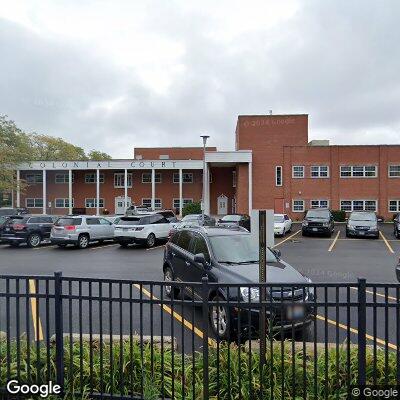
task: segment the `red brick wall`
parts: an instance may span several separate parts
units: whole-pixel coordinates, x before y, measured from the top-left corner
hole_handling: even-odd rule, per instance
[[[140,155],[145,160],[154,160],[159,159],[160,155],[168,155],[170,160],[186,160],[190,159],[195,160],[203,160],[203,147],[173,147],[171,148],[134,148],[134,156],[135,158]],[[206,151],[217,151],[217,147],[206,147]]]

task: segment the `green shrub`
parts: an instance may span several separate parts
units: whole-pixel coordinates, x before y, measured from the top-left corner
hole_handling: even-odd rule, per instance
[[[189,203],[184,206],[182,212],[183,216],[189,215],[192,214],[201,214],[202,210],[201,209],[201,203],[199,202],[192,202],[194,203]]]
[[[334,220],[334,221],[339,222],[345,222],[346,218],[346,212],[342,210],[332,210],[331,212],[333,216]]]

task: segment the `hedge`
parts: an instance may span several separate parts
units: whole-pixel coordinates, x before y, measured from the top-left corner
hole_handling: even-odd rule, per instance
[[[199,202],[191,202],[193,203],[189,203],[184,206],[182,212],[183,216],[185,216],[191,214],[201,214],[202,210],[201,209],[201,203]]]
[[[339,222],[345,222],[346,220],[346,212],[342,210],[332,210],[331,212],[333,216],[334,220],[334,221]]]
[[[235,345],[220,344],[219,356],[215,348],[209,348],[209,384],[210,398],[215,399],[218,394],[220,399],[249,399],[252,391],[251,398],[270,398],[271,389],[275,398],[291,399],[293,382],[295,386],[296,398],[303,398],[304,393],[308,399],[317,399],[324,398],[326,393],[328,399],[347,398],[347,372],[350,371],[350,384],[356,384],[358,355],[356,346],[350,346],[350,364],[347,368],[347,346],[342,345],[337,349],[329,347],[325,358],[325,350],[319,350],[315,363],[312,354],[303,358],[303,352],[298,350],[293,358],[291,341],[284,341],[283,358],[280,343],[275,341],[273,358],[268,350],[262,392],[260,386],[259,356],[255,350],[250,356],[243,345],[240,349]],[[196,352],[193,359],[191,355],[183,355],[165,348],[163,352],[156,346],[144,345],[142,349],[139,342],[125,341],[120,348],[119,342],[113,342],[111,357],[109,343],[102,343],[103,361],[103,375],[100,374],[100,342],[93,342],[91,353],[89,342],[83,342],[81,360],[79,343],[72,343],[72,355],[67,339],[65,345],[65,381],[66,399],[89,398],[90,378],[90,354],[92,354],[92,388],[96,391],[119,393],[120,385],[123,389],[123,395],[139,395],[143,384],[145,400],[153,400],[162,397],[172,398],[172,388],[174,384],[174,398],[202,399],[203,370],[202,353]],[[28,364],[32,382],[47,383],[47,374],[55,382],[55,347],[50,347],[50,371],[46,366],[46,349],[41,346],[39,357],[41,362],[37,363],[36,344],[30,346],[30,363],[27,362],[27,344],[20,341],[20,383],[28,383]],[[377,385],[396,385],[396,352],[388,352],[388,374],[385,374],[385,352],[378,347],[376,357],[376,372],[373,366],[373,349],[367,346],[367,384],[372,384],[374,377]],[[1,341],[0,346],[0,387],[6,387],[7,355],[6,341]],[[10,341],[10,365],[11,377],[17,377],[16,341]],[[314,397],[314,375],[316,371],[317,393]],[[84,389],[83,397],[77,397],[81,384]],[[153,374],[151,359],[153,353]],[[303,371],[303,362],[305,366],[305,375]],[[284,373],[280,372],[283,364]],[[239,381],[242,385],[239,392]],[[144,362],[142,366],[142,350]]]

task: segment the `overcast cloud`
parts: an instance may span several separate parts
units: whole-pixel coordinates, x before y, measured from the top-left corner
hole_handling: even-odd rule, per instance
[[[374,1],[322,0],[308,1],[157,1],[16,1],[2,1],[0,12],[0,114],[6,114],[24,129],[61,137],[87,149],[99,149],[119,158],[132,157],[134,146],[187,146],[200,144],[199,135],[207,132],[212,137],[210,143],[224,150],[233,149],[236,120],[238,114],[266,114],[271,109],[276,113],[308,113],[310,117],[310,138],[328,138],[335,144],[400,143],[400,45],[400,2],[396,0]]]

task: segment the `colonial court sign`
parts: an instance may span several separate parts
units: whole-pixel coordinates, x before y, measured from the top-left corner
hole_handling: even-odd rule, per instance
[[[112,160],[108,161],[43,161],[23,163],[18,165],[15,169],[24,170],[91,170],[100,169],[104,170],[111,169],[202,169],[203,167],[202,160],[123,160]]]

